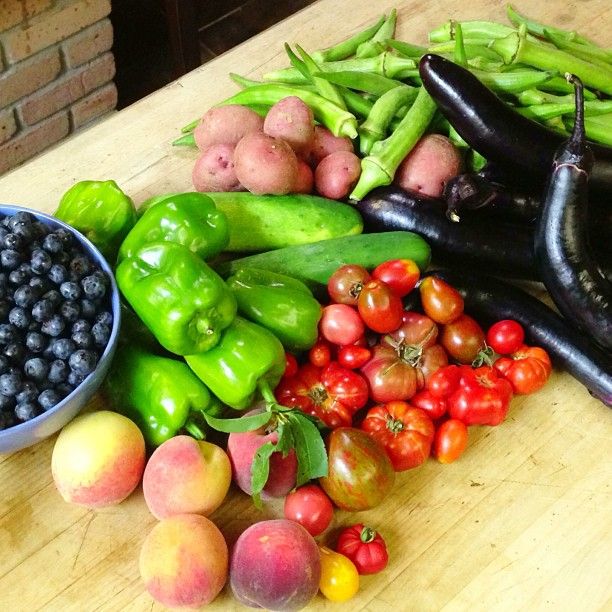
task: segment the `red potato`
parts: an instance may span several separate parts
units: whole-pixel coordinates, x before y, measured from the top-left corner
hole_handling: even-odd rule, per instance
[[[242,138],[236,146],[234,153],[234,166],[238,180],[246,189],[256,194],[267,194],[282,195],[293,191],[298,174],[298,160],[294,151],[284,140],[261,133],[251,133]]]
[[[332,199],[343,199],[349,194],[354,186],[357,182],[361,173],[361,168],[360,159],[353,153],[348,151],[340,150],[326,156],[317,166],[314,174],[316,191],[323,196]]]
[[[245,106],[237,105],[227,105],[212,108],[207,111],[194,131],[194,137],[198,148],[202,150],[212,145],[219,144],[236,145],[241,138],[248,133],[263,131],[264,119],[254,111]]]
[[[314,183],[314,175],[312,170],[308,164],[303,160],[298,158],[298,170],[296,182],[292,190],[293,193],[312,194]]]
[[[314,119],[312,109],[297,96],[289,96],[282,99],[271,107],[264,120],[263,129],[264,133],[283,140],[288,143],[297,154],[302,154],[310,149],[314,136]]]
[[[192,182],[196,190],[202,192],[217,192],[240,191],[242,187],[236,175],[234,159],[234,146],[227,144],[215,144],[203,149],[192,170]]]
[[[316,167],[326,156],[337,151],[343,151],[354,152],[353,142],[348,137],[340,137],[334,136],[332,132],[324,126],[316,125],[314,129],[314,136],[308,157],[308,160],[312,167]]]
[[[451,178],[459,174],[461,167],[461,155],[453,143],[445,136],[438,134],[429,134],[422,137],[412,150],[401,163],[396,172],[394,179],[394,183],[403,188],[421,193],[428,196],[435,197],[441,196],[446,182]]]

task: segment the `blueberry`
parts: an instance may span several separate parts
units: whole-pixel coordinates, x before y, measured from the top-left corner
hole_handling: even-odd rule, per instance
[[[29,285],[22,285],[15,290],[13,297],[16,305],[25,308],[31,307],[35,303],[37,299],[36,291]]]
[[[11,270],[15,269],[19,266],[22,261],[21,255],[18,251],[11,249],[5,249],[0,252],[0,264],[3,268],[7,270]]]
[[[85,298],[81,300],[81,313],[82,317],[86,319],[90,319],[94,318],[97,313],[98,309],[98,305],[93,301],[89,299]]]
[[[21,390],[22,382],[21,376],[18,374],[11,373],[8,373],[0,375],[0,393],[4,395],[11,396],[15,396]]]
[[[34,418],[39,415],[39,409],[37,405],[33,402],[24,402],[17,405],[14,410],[15,415],[19,421],[25,422]]]
[[[69,357],[69,366],[72,371],[85,376],[92,372],[96,368],[97,358],[96,353],[90,350],[78,349]]]
[[[20,222],[13,225],[12,230],[13,234],[17,235],[23,238],[27,242],[31,241],[35,237],[35,233],[33,228],[31,222]]]
[[[15,397],[16,403],[35,402],[40,392],[38,388],[34,382],[30,381],[24,381],[20,391]]]
[[[8,277],[9,282],[14,285],[18,286],[22,285],[28,281],[28,276],[26,272],[19,267],[19,268],[11,271]]]
[[[70,371],[68,366],[63,360],[59,359],[55,359],[50,365],[48,377],[49,381],[55,384],[64,382],[67,378]]]
[[[90,348],[94,346],[94,338],[91,332],[82,332],[78,331],[72,333],[71,338],[79,349],[86,349]]]
[[[83,278],[81,281],[81,286],[86,297],[92,300],[101,299],[106,294],[106,287],[105,285],[98,276],[92,274]]]
[[[62,251],[64,247],[64,244],[61,238],[55,233],[51,233],[46,235],[42,243],[42,248],[46,251],[52,254],[56,254]]]
[[[46,299],[42,299],[35,303],[32,309],[31,313],[34,320],[41,322],[49,318],[53,315],[55,307],[51,301]]]
[[[62,296],[57,290],[52,289],[43,294],[42,298],[49,300],[52,304],[55,309],[63,301]]]
[[[81,295],[81,288],[78,283],[70,281],[66,281],[61,284],[59,290],[61,295],[68,300],[77,300]]]
[[[38,397],[38,402],[41,407],[46,411],[53,407],[62,399],[55,389],[52,388],[42,391]]]
[[[16,341],[19,336],[18,330],[14,325],[7,323],[2,323],[0,326],[0,344],[8,344]]]
[[[25,243],[24,239],[20,236],[16,234],[12,233],[7,233],[2,240],[2,246],[6,249],[18,250],[23,248]]]
[[[32,214],[26,211],[19,211],[8,217],[7,226],[9,230],[14,231],[16,227],[19,227],[24,225],[31,226],[35,218]]]
[[[0,411],[6,410],[4,411],[12,410],[15,406],[18,401],[16,401],[16,396],[9,396],[0,394]]]
[[[42,238],[46,236],[51,230],[42,222],[36,219],[34,219],[32,223],[32,227],[34,231],[36,238]]]
[[[44,320],[41,325],[41,332],[50,336],[55,337],[59,336],[64,330],[65,326],[65,322],[61,316],[56,314],[47,319]]]
[[[103,311],[96,315],[94,322],[97,323],[101,323],[106,325],[112,328],[113,318],[112,314],[108,311]]]
[[[52,288],[51,282],[46,278],[38,276],[35,276],[29,279],[29,284],[36,293],[38,297]]]
[[[96,345],[101,347],[105,347],[109,340],[111,333],[111,328],[104,323],[100,322],[93,324],[91,332]]]
[[[27,329],[30,323],[30,315],[23,307],[17,306],[12,308],[8,315],[8,319],[10,324],[14,325],[17,329]]]
[[[19,342],[14,342],[6,345],[3,351],[4,356],[7,357],[10,363],[21,365],[26,358],[26,350],[24,346]]]
[[[85,374],[81,374],[71,370],[69,373],[67,380],[69,385],[70,385],[74,388],[78,387],[85,379],[88,376]]]
[[[26,346],[31,352],[36,353],[41,353],[46,348],[48,343],[47,339],[44,335],[37,331],[29,331],[26,336],[25,342]]]
[[[68,273],[66,269],[63,265],[55,263],[50,268],[47,276],[51,282],[57,285],[61,285],[68,277]]]
[[[91,323],[84,319],[80,319],[74,322],[71,329],[72,333],[85,332],[91,332]]]
[[[71,354],[77,350],[77,346],[74,341],[68,338],[61,338],[53,341],[51,348],[53,356],[57,359],[66,360],[70,357]]]
[[[66,321],[70,323],[74,322],[79,319],[80,313],[80,308],[78,303],[74,301],[68,300],[62,304],[59,309],[59,313]]]
[[[49,369],[49,365],[47,361],[40,357],[34,357],[25,361],[23,369],[25,376],[36,381],[43,381],[47,377]]]
[[[79,280],[90,272],[91,268],[91,264],[85,255],[78,254],[73,257],[69,263],[69,268],[70,278],[73,280]]]
[[[48,273],[53,263],[50,255],[44,250],[39,248],[32,251],[31,260],[30,264],[34,273],[42,275]]]
[[[58,228],[60,229],[55,230],[54,234],[59,237],[62,242],[64,249],[68,248],[72,245],[73,241],[73,237],[72,233],[68,230],[63,228]]]
[[[67,267],[70,261],[70,256],[67,252],[63,251],[61,251],[58,253],[53,255],[53,259],[54,263],[62,265],[65,267]]]

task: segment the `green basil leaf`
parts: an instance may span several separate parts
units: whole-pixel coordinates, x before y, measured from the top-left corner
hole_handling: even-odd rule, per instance
[[[286,417],[291,425],[291,430],[294,439],[298,465],[297,472],[297,485],[298,487],[312,479],[328,475],[328,464],[326,448],[320,433],[316,426],[302,413],[296,412],[294,413],[286,413]]]
[[[272,413],[268,411],[238,418],[222,419],[203,413],[204,418],[209,426],[214,429],[226,433],[241,433],[255,430],[267,424],[272,416]]]
[[[257,507],[261,509],[261,493],[269,477],[269,463],[271,455],[277,450],[275,444],[271,442],[267,442],[259,447],[254,456],[251,468],[251,485],[253,501]]]

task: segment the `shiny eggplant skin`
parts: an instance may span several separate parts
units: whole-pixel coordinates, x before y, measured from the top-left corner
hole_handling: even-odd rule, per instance
[[[567,371],[587,388],[593,396],[599,399],[608,406],[612,408],[612,356],[595,345],[589,337],[568,324],[566,320],[541,301],[515,286],[487,275],[453,269],[438,269],[428,273],[439,277],[459,291],[464,299],[465,309],[480,322],[487,325],[503,319],[514,319],[524,327],[528,341],[546,349],[555,363]]]
[[[520,180],[530,179],[545,180],[549,173],[555,153],[565,139],[563,135],[517,113],[477,79],[471,72],[449,60],[434,54],[426,54],[420,60],[419,73],[425,88],[435,101],[445,117],[468,144],[487,159],[504,168],[510,176],[518,174]],[[602,145],[592,144],[595,161],[591,176],[592,189],[608,194],[612,193],[612,148]]]

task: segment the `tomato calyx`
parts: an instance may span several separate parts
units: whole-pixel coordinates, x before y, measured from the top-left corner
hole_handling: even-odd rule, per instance
[[[361,542],[367,544],[371,542],[376,538],[377,532],[372,528],[364,526],[360,534],[360,538]]]
[[[419,366],[422,359],[424,350],[422,345],[407,344],[403,339],[401,340],[396,340],[387,334],[384,338],[384,342],[394,349],[399,359],[415,368]]]
[[[323,404],[329,399],[329,395],[323,386],[315,386],[310,389],[308,395],[313,403],[318,406]]]
[[[397,434],[404,430],[405,426],[403,422],[399,419],[395,418],[389,414],[386,422],[386,426],[389,431],[394,434]]]
[[[475,358],[472,362],[472,367],[477,368],[484,366],[492,366],[495,361],[494,357],[495,353],[491,347],[487,345],[484,346],[486,347],[479,351]]]

